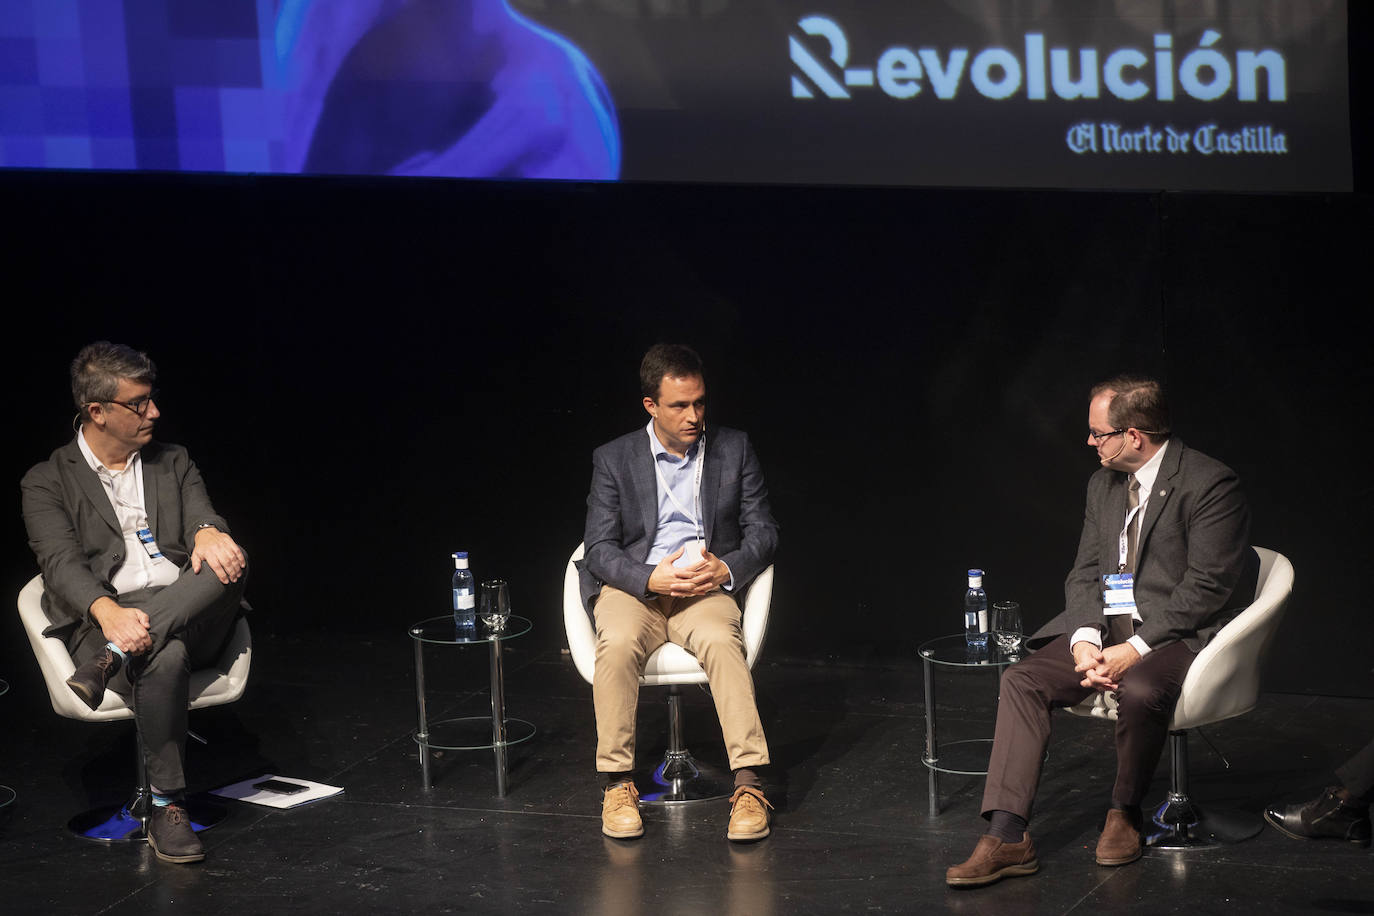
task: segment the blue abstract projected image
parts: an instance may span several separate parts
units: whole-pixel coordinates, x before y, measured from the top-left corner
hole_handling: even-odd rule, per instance
[[[145,169],[251,172],[309,172],[476,177],[614,180],[620,173],[621,144],[615,110],[602,78],[583,53],[565,39],[519,15],[503,0],[242,0],[6,0],[0,7],[0,166],[87,169]]]

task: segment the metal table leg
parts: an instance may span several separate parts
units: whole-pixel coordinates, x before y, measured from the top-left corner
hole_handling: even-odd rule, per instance
[[[503,640],[498,636],[490,641],[490,661],[492,724],[492,740],[497,780],[497,797],[505,797],[507,793],[507,741],[504,707],[502,644]]]
[[[418,729],[416,733],[416,739],[419,749],[423,788],[428,791],[432,786],[430,753],[428,741],[429,737],[427,722],[425,694],[423,643],[419,638],[423,632],[419,627],[411,631],[414,641],[414,661],[416,684],[416,694],[418,714]]]
[[[926,745],[924,759],[928,773],[929,813],[932,818],[939,814],[938,791],[938,772],[935,768],[938,764],[938,746],[936,734],[935,709],[933,694],[933,684],[932,663],[928,657],[923,656],[925,716],[926,720]]]

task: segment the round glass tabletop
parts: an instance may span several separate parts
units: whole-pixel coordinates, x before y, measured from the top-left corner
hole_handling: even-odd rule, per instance
[[[0,678],[0,695],[3,695],[8,692],[9,688],[8,683],[4,680]]]
[[[434,644],[455,645],[484,644],[499,640],[513,639],[529,632],[532,625],[530,619],[515,615],[509,617],[504,628],[494,632],[479,620],[473,630],[459,630],[451,613],[420,621],[409,628],[409,636],[417,641]]]
[[[924,660],[937,664],[961,667],[1005,667],[1024,657],[1024,647],[1013,654],[1003,652],[996,644],[991,634],[986,646],[970,646],[963,633],[928,640],[919,646],[918,652]]]

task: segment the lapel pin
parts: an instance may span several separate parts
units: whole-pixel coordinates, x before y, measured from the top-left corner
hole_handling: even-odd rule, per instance
[[[1159,492],[1159,496],[1164,497],[1162,496],[1166,496],[1166,490],[1162,490]]]

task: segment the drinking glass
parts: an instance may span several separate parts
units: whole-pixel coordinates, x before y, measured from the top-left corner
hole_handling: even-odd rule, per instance
[[[503,630],[511,613],[508,585],[505,580],[495,579],[481,582],[479,590],[478,612],[484,624],[495,633]]]
[[[1000,651],[1007,656],[1015,655],[1019,652],[1023,640],[1021,616],[1019,603],[1014,601],[1000,601],[993,604],[993,620],[992,627],[995,640]]]

